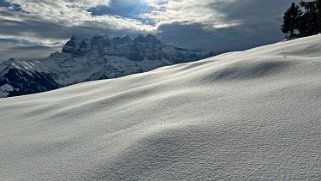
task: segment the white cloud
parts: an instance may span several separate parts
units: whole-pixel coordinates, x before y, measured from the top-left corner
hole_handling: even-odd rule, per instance
[[[28,10],[32,9],[32,6],[36,6],[38,5],[42,6],[47,5],[54,7],[61,6],[59,7],[63,7],[67,6],[71,8],[82,8],[87,9],[93,7],[104,5],[109,5],[110,1],[111,0],[53,0],[40,0],[42,1],[36,0],[8,0],[8,2],[17,4],[21,5],[24,9]],[[34,9],[37,10],[39,9]]]
[[[97,26],[103,27],[112,26],[116,29],[130,29],[144,31],[148,31],[152,29],[152,27],[141,23],[141,22],[136,20],[113,16],[106,15],[97,17],[92,16],[88,9],[98,6],[108,6],[110,2],[109,0],[54,0],[56,1],[48,0],[41,0],[43,1],[35,0],[10,0],[10,3],[13,3],[21,5],[21,7],[25,12],[29,12],[24,16],[35,16],[44,20],[45,21],[60,23],[64,24],[66,26],[79,26],[89,22],[97,23]]]
[[[140,3],[144,2],[153,8],[152,11],[141,15],[141,17],[150,19],[156,22],[157,26],[148,25],[143,23],[138,20],[130,19],[118,16],[105,15],[103,16],[92,16],[88,9],[98,6],[109,6],[112,0],[54,0],[56,1],[48,0],[9,0],[10,3],[19,4],[24,11],[29,12],[24,16],[35,16],[46,21],[54,22],[62,24],[66,26],[80,26],[87,22],[97,23],[96,25],[101,28],[102,27],[109,28],[112,26],[115,30],[124,29],[131,29],[135,31],[155,31],[156,27],[163,24],[179,23],[184,24],[191,24],[195,23],[200,24],[207,28],[225,28],[231,26],[235,26],[240,23],[234,20],[224,21],[224,13],[216,11],[215,6],[225,6],[237,1],[235,0],[204,0],[200,1],[190,0],[141,0],[135,3]],[[133,4],[133,1],[123,0],[115,0],[116,2],[120,1],[124,4]]]
[[[15,15],[6,16],[0,15],[0,19],[14,19],[14,21],[23,21],[27,22],[33,19],[38,19],[40,23],[42,22],[59,24],[58,25],[71,28],[76,26],[80,27],[85,26],[98,29],[111,29],[115,31],[144,32],[156,32],[160,26],[167,24],[178,24],[185,25],[196,24],[205,29],[213,31],[213,30],[231,28],[231,27],[240,26],[242,22],[235,18],[225,18],[232,12],[225,12],[221,10],[226,7],[233,6],[236,4],[240,4],[238,0],[204,0],[200,1],[192,0],[139,0],[137,1],[123,0],[47,0],[8,0],[10,3],[19,4],[24,12],[15,12]],[[151,25],[143,23],[139,20],[113,15],[92,16],[88,9],[99,6],[109,6],[115,3],[115,2],[130,6],[134,3],[145,3],[152,7],[151,11],[141,15],[142,18],[149,19],[156,23],[155,25]],[[33,35],[32,32],[21,32],[19,36],[24,36],[28,35],[28,37],[24,37],[24,39],[31,39],[35,37],[37,32]],[[254,0],[243,0],[247,2]]]
[[[140,21],[123,17],[107,15],[99,16],[92,16],[88,9],[101,5],[107,6],[111,2],[108,0],[54,0],[56,1],[48,0],[10,0],[9,3],[20,5],[23,11],[11,11],[0,7],[0,19],[2,23],[3,29],[2,31],[0,27],[0,38],[11,38],[33,42],[47,46],[57,46],[57,44],[64,42],[67,37],[66,34],[70,34],[67,29],[70,28],[70,32],[75,27],[83,29],[88,29],[87,31],[93,30],[93,34],[97,29],[100,33],[103,29],[116,31],[141,32],[151,32],[155,30],[155,27],[145,24]],[[52,36],[57,34],[61,29],[65,30],[60,37]],[[52,26],[52,30],[47,26]],[[43,34],[47,32],[47,36]]]
[[[225,6],[235,2],[237,0],[204,0],[200,1],[190,0],[160,0],[156,1],[148,0],[146,1],[154,2],[153,5],[155,8],[152,12],[148,13],[142,15],[143,17],[152,19],[157,22],[158,26],[164,24],[180,23],[181,24],[200,24],[207,28],[212,28],[216,29],[221,28],[226,28],[231,26],[235,26],[239,24],[239,22],[231,20],[227,21],[224,20],[225,14],[216,10],[214,6]]]

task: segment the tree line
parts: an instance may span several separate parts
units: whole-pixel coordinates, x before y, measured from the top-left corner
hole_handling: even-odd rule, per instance
[[[284,14],[283,19],[283,23],[281,27],[282,32],[285,33],[287,38],[303,37],[313,35],[320,33],[321,33],[321,0],[310,1],[308,2],[302,0],[297,4],[293,2],[289,8],[288,8]]]

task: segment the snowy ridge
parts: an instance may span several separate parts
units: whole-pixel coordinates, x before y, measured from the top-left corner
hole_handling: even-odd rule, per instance
[[[48,92],[0,100],[0,180],[224,180],[321,180],[321,174],[321,61],[321,35],[265,46],[241,52],[233,52],[195,62],[164,67],[148,72],[115,79],[87,82]]]
[[[165,44],[152,35],[140,35],[132,40],[129,36],[119,37],[115,37],[111,39],[107,36],[96,35],[90,39],[80,38],[82,37],[72,36],[62,49],[62,53],[57,52],[52,54],[47,58],[37,61],[22,61],[11,59],[1,64],[0,65],[0,97],[14,96],[40,92],[46,91],[85,81],[115,78],[131,74],[144,72],[167,65],[198,60],[208,57],[211,53],[205,50],[191,50],[179,48]],[[1,87],[9,84],[14,89],[5,89]]]

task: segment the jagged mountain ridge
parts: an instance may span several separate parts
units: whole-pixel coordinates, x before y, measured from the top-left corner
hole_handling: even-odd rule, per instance
[[[48,57],[41,60],[33,60],[25,61],[10,59],[0,64],[0,97],[9,97],[52,90],[58,88],[80,82],[121,77],[126,75],[148,71],[160,67],[173,64],[193,61],[202,59],[214,55],[208,51],[201,49],[185,49],[165,44],[159,40],[154,36],[149,34],[145,36],[140,35],[133,39],[128,36],[110,38],[106,36],[97,35],[89,39],[76,36],[72,36],[68,42],[63,47],[61,52],[55,52]]]
[[[86,39],[73,36],[71,38],[62,49],[62,53],[72,54],[76,56],[83,56],[87,55],[91,53],[113,56],[127,57],[129,60],[138,61],[142,61],[146,58],[149,60],[157,60],[165,59],[170,61],[173,63],[179,63],[193,60],[197,60],[201,56],[210,52],[200,49],[193,50],[185,49],[167,45],[158,40],[155,36],[149,34],[145,36],[141,35],[132,40],[128,35],[121,37],[116,37],[111,39],[107,36],[103,36],[97,35],[90,39]]]

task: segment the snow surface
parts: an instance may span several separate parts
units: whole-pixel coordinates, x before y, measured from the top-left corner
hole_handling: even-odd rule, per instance
[[[233,180],[321,180],[321,35],[315,36],[261,47],[242,52],[233,52],[196,62],[169,66],[145,73],[115,79],[83,83],[44,93],[4,99],[0,99],[0,180],[216,180],[220,179]]]

